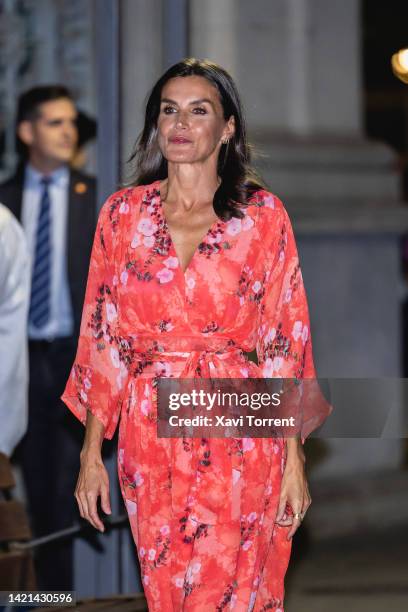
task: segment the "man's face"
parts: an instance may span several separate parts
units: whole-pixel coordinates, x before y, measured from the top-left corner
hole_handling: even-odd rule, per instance
[[[70,162],[75,152],[78,140],[78,134],[76,122],[77,118],[77,111],[72,101],[66,98],[62,98],[44,103],[39,106],[38,115],[33,121],[22,121],[18,127],[18,135],[29,149],[29,156],[57,166]]]

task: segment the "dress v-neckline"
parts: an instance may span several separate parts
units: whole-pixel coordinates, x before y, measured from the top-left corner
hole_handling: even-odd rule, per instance
[[[156,190],[159,200],[159,212],[163,226],[163,229],[168,239],[168,241],[172,254],[177,260],[179,269],[185,281],[187,274],[191,269],[196,258],[200,252],[200,245],[204,243],[205,245],[208,235],[223,221],[217,217],[217,218],[203,235],[195,248],[191,257],[184,271],[181,265],[181,261],[176,249],[164,212],[161,194],[161,181],[158,179],[156,186]]]

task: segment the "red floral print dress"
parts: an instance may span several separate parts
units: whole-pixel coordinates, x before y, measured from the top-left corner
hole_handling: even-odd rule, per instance
[[[110,196],[100,212],[91,259],[77,354],[62,399],[83,423],[88,409],[105,425],[105,436],[111,439],[119,420],[118,467],[120,484],[140,562],[142,583],[151,612],[283,611],[284,579],[291,553],[291,541],[286,539],[289,528],[275,524],[286,450],[283,438],[158,438],[156,430],[156,388],[159,377],[235,378],[260,377],[315,377],[307,303],[291,223],[279,198],[261,189],[247,202],[244,219],[216,220],[203,239],[183,274],[163,213],[160,195],[160,180],[148,185],[124,189]],[[245,353],[257,349],[259,365],[247,360]]]

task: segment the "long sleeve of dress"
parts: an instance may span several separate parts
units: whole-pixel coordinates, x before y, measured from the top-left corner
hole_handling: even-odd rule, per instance
[[[30,260],[23,231],[17,221],[7,209],[0,205],[0,418],[1,422],[0,435],[0,451],[9,456],[26,431],[28,411],[27,400],[28,380],[27,315],[30,293]]]
[[[76,357],[64,392],[61,398],[72,412],[85,424],[87,409],[105,425],[105,438],[112,438],[118,422],[121,406],[121,393],[127,373],[120,359],[115,337],[117,326],[117,295],[114,276],[114,252],[115,225],[110,218],[112,198],[108,198],[100,212],[93,244]]]
[[[275,197],[275,209],[273,213],[277,215],[276,232],[265,255],[266,261],[264,287],[264,292],[260,306],[260,323],[258,331],[257,351],[258,361],[265,378],[315,379],[316,375],[313,358],[308,305],[292,226],[286,210],[281,202]],[[302,399],[303,420],[301,431],[302,444],[308,435],[323,421],[332,410],[318,391],[318,382],[308,381],[304,387],[308,393]],[[313,402],[309,392],[313,391]]]

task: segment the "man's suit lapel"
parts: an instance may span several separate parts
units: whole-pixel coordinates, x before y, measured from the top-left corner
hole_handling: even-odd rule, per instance
[[[22,208],[23,198],[24,176],[24,166],[20,166],[17,171],[12,180],[7,187],[7,204],[11,211],[20,222],[22,221]]]
[[[94,225],[95,209],[95,189],[93,181],[74,170],[70,170],[68,201],[67,236],[67,251],[68,277],[75,321],[75,329],[79,331],[84,295],[88,273],[90,255],[95,229]]]
[[[74,282],[78,264],[81,260],[81,251],[80,253],[81,243],[80,237],[81,231],[81,216],[83,208],[84,191],[83,190],[84,183],[80,180],[76,172],[72,170],[70,172],[68,205],[68,227],[67,254],[70,285],[72,287]]]

